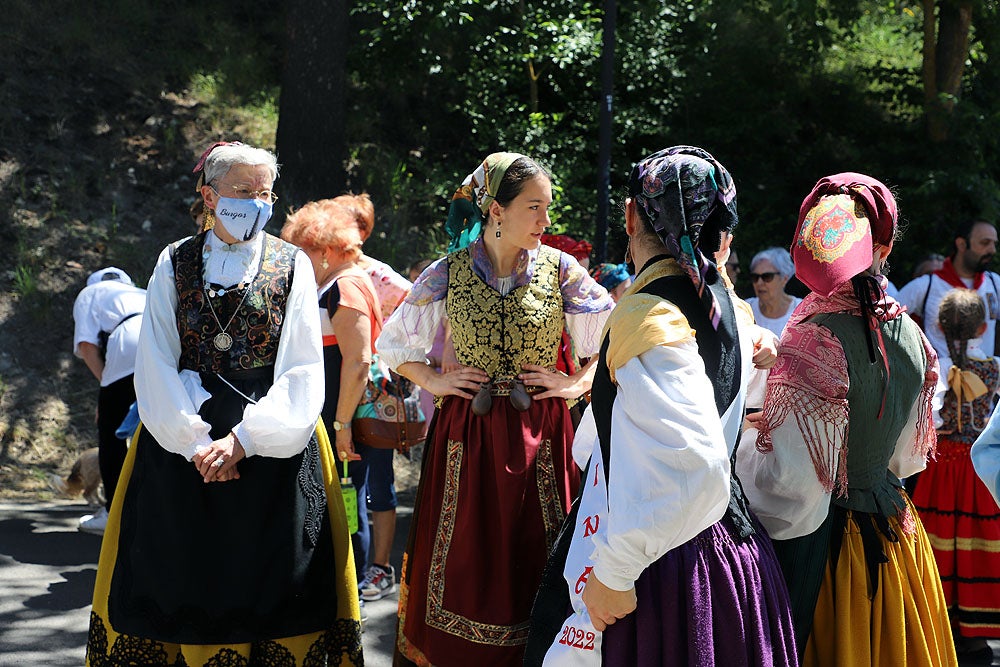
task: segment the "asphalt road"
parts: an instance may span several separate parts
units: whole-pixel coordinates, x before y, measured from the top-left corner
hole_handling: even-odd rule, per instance
[[[100,546],[100,537],[79,533],[76,528],[78,518],[89,511],[85,504],[55,501],[40,503],[0,502],[0,667],[24,666],[41,667],[80,667],[84,662],[89,614]],[[368,667],[390,667],[396,622],[397,593],[382,600],[366,603],[368,616],[363,637],[365,662]],[[409,506],[400,505],[392,560],[398,574],[412,510]],[[992,665],[1000,665],[1000,641],[991,641],[995,656]]]
[[[80,667],[84,662],[89,615],[100,547],[100,537],[77,532],[78,517],[91,511],[83,503],[54,501],[39,503],[0,502],[0,667],[20,666],[45,667]],[[390,667],[395,632],[397,593],[382,600],[366,603],[368,615],[363,641],[366,666]],[[392,561],[398,574],[411,513],[411,508],[400,506]]]

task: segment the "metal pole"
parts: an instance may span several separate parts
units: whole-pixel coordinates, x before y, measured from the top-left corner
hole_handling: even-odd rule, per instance
[[[616,0],[605,0],[604,6],[602,50],[601,61],[601,92],[599,122],[598,191],[597,226],[594,245],[595,249],[595,258],[598,263],[606,261],[607,255],[607,236],[610,208],[610,181],[612,126],[612,112],[615,52]]]

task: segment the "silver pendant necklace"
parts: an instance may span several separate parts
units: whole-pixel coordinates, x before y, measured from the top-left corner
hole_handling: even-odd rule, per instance
[[[221,332],[214,336],[213,340],[213,344],[216,349],[223,352],[227,351],[232,347],[233,339],[226,331],[232,323],[243,304],[249,291],[250,286],[248,285],[243,289],[243,294],[232,315],[224,327],[222,325],[214,310],[212,303],[211,298],[216,293],[215,290],[206,290],[208,295],[207,301],[213,318]],[[225,294],[225,290],[218,290],[220,296]]]

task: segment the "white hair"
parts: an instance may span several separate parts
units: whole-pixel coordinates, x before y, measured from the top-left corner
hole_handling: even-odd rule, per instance
[[[793,262],[790,254],[787,249],[780,247],[771,247],[757,253],[752,259],[750,263],[750,271],[753,272],[755,267],[760,261],[765,260],[769,262],[774,266],[775,270],[785,278],[789,278],[793,276],[795,271]]]
[[[276,156],[267,150],[243,144],[219,146],[212,150],[204,164],[205,183],[212,183],[226,176],[233,166],[241,164],[250,166],[263,165],[269,169],[272,183],[277,179],[279,167]]]

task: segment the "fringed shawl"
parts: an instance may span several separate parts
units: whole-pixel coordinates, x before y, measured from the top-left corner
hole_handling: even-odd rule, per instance
[[[830,330],[809,320],[820,313],[844,313],[860,317],[862,313],[851,283],[846,282],[827,298],[814,293],[807,296],[793,314],[781,339],[778,360],[769,375],[762,419],[758,424],[757,449],[764,453],[772,451],[771,433],[793,413],[820,482],[826,491],[846,497],[848,489],[846,458],[850,412],[847,396],[849,385],[848,365],[842,345]],[[922,388],[918,397],[917,422],[913,453],[922,457],[933,456],[936,444],[931,401],[938,381],[937,355],[921,331],[920,335],[927,361]],[[884,294],[874,307],[875,317],[883,323],[904,315],[905,309],[892,298]],[[879,276],[884,290],[886,278]]]

